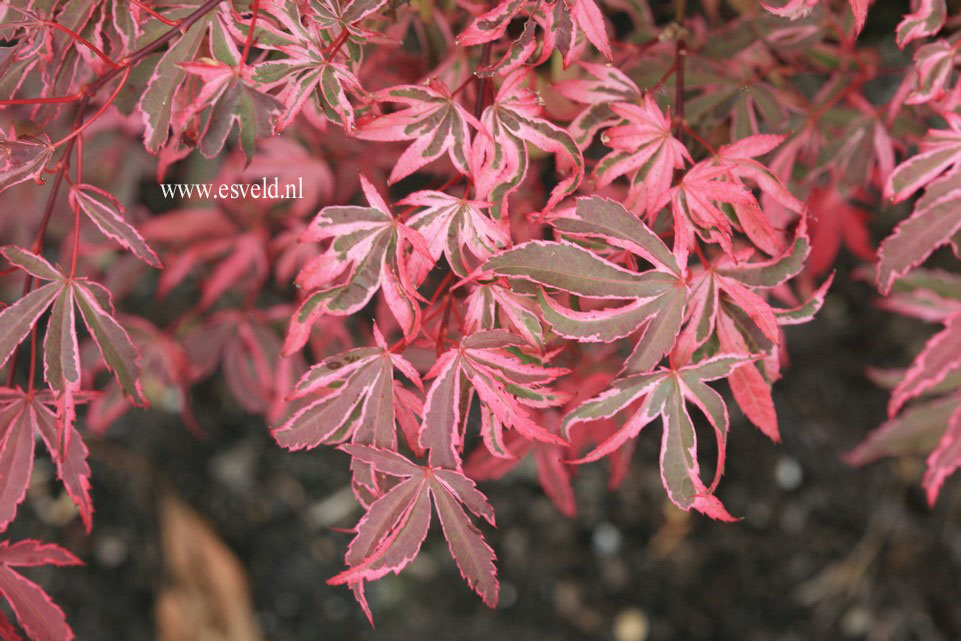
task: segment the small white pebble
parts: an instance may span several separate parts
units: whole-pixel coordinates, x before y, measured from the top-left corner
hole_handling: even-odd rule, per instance
[[[99,562],[104,566],[110,568],[115,568],[122,564],[128,557],[129,548],[126,542],[118,536],[106,534],[101,536],[96,540],[95,549],[95,555]]]
[[[621,547],[622,541],[622,535],[619,529],[610,523],[605,522],[598,525],[594,530],[592,537],[592,542],[595,553],[599,556],[606,557],[612,556],[617,554]]]
[[[775,481],[780,488],[786,491],[792,491],[798,488],[801,484],[803,480],[803,470],[801,466],[795,459],[788,457],[783,457],[776,463],[775,474]]]

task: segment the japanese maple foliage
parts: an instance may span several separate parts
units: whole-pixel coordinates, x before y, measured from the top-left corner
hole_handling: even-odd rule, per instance
[[[102,432],[133,406],[178,412],[191,430],[203,432],[189,407],[189,387],[220,369],[240,408],[265,417],[279,446],[294,450],[334,445],[349,458],[353,491],[364,510],[334,584],[348,585],[371,620],[365,583],[402,570],[418,555],[435,513],[459,572],[489,606],[496,606],[499,587],[490,530],[496,515],[477,483],[504,475],[526,456],[534,457],[543,489],[567,516],[577,512],[572,485],[578,465],[608,458],[612,487],[624,481],[635,441],[650,422],[661,428],[660,471],[667,498],[676,506],[726,521],[737,520],[717,495],[725,468],[732,405],[773,441],[781,437],[772,391],[787,354],[783,326],[811,321],[825,299],[841,244],[862,261],[877,261],[877,281],[888,308],[943,325],[907,370],[878,376],[893,387],[889,421],[850,456],[857,463],[888,453],[932,447],[925,484],[932,499],[961,460],[961,279],[943,267],[921,267],[943,245],[961,257],[961,88],[955,68],[959,36],[941,31],[948,22],[945,0],[918,0],[891,37],[914,54],[893,75],[862,37],[871,1],[853,0],[839,13],[827,1],[702,2],[703,13],[661,3],[578,0],[402,4],[383,0],[13,1],[0,5],[0,190],[17,223],[2,218],[5,301],[0,317],[0,362],[8,376],[0,394],[0,529],[15,517],[29,481],[39,433],[88,532],[94,523],[84,431]],[[28,637],[45,641],[73,638],[58,607],[10,566],[78,562],[56,545],[0,543],[0,587]],[[224,186],[273,176],[309,185],[303,201],[274,197],[189,200],[153,214],[140,203],[144,178],[166,176]],[[872,199],[906,200],[918,194],[913,211],[874,252],[867,226]],[[716,440],[716,459],[705,461],[696,445],[706,432]],[[152,297],[194,303],[153,314]],[[0,637],[17,638],[12,622],[0,618]]]

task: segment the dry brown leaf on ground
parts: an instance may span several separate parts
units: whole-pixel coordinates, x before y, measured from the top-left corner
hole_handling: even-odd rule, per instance
[[[166,577],[156,603],[156,627],[158,641],[262,641],[262,636],[255,620],[246,571],[239,561],[202,517],[177,498],[169,495],[162,499],[160,509],[161,533]]]

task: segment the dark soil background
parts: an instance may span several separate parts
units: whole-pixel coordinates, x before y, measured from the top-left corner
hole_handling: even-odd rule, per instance
[[[499,529],[484,528],[500,559],[501,606],[490,612],[461,580],[435,522],[422,555],[406,571],[368,586],[378,628],[372,630],[347,589],[324,584],[339,569],[349,536],[332,528],[350,527],[359,516],[348,488],[347,457],[329,449],[289,454],[274,445],[263,424],[235,409],[227,392],[213,383],[195,393],[196,410],[210,437],[198,441],[173,419],[154,413],[130,413],[112,430],[109,441],[92,443],[94,494],[98,511],[94,533],[87,538],[55,481],[44,481],[42,468],[9,535],[63,542],[87,561],[87,567],[31,570],[66,611],[79,639],[139,641],[156,638],[156,601],[172,577],[165,567],[158,508],[162,494],[175,494],[199,513],[240,561],[249,577],[255,618],[265,639],[288,641],[375,639],[382,641],[435,639],[536,640],[613,639],[617,641],[726,639],[763,640],[845,639],[942,641],[961,638],[961,480],[952,478],[934,509],[927,508],[919,485],[921,461],[885,461],[863,469],[849,469],[838,458],[884,418],[886,395],[864,379],[863,366],[903,364],[925,335],[923,328],[874,308],[871,288],[841,275],[818,321],[788,333],[792,364],[775,390],[784,443],[772,444],[734,410],[727,471],[718,492],[731,512],[744,517],[738,524],[722,524],[669,506],[657,473],[658,430],[642,433],[629,478],[617,493],[606,492],[606,468],[600,464],[582,467],[576,482],[580,514],[570,521],[559,514],[539,490],[532,468],[522,467],[503,480],[483,485],[498,513]]]

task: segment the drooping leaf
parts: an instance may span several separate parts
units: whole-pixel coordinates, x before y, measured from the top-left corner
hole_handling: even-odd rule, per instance
[[[490,412],[497,426],[512,428],[529,439],[560,443],[564,442],[537,424],[523,405],[541,407],[561,404],[563,400],[542,387],[567,371],[559,368],[549,368],[536,363],[528,363],[513,350],[526,344],[523,339],[505,330],[490,330],[476,333],[464,339],[459,347],[443,353],[426,377],[435,379],[427,392],[419,444],[428,451],[430,464],[435,467],[458,470],[461,465],[458,452],[463,446],[462,430],[469,412],[471,399],[475,394]]]
[[[933,505],[946,478],[961,466],[961,409],[955,409],[954,413],[949,417],[946,430],[936,448],[932,451],[927,460],[927,469],[923,481],[929,504]]]
[[[75,637],[62,610],[39,585],[22,575],[12,568],[46,565],[65,566],[82,565],[82,561],[65,549],[53,544],[45,544],[35,540],[22,540],[11,544],[8,540],[0,543],[0,593],[10,605],[19,623],[32,641],[70,641]]]
[[[897,416],[889,419],[876,429],[859,445],[844,455],[844,461],[851,465],[861,466],[886,456],[917,455],[927,454],[933,450],[945,433],[949,420],[961,404],[958,399],[946,397],[920,401],[908,407]]]
[[[635,403],[640,403],[623,426],[605,441],[577,462],[581,463],[594,461],[612,453],[630,439],[635,438],[645,426],[658,416],[662,417],[663,431],[660,460],[662,481],[672,502],[685,510],[693,508],[714,518],[733,520],[713,494],[723,470],[729,419],[724,401],[705,382],[729,376],[736,367],[747,361],[744,357],[722,355],[676,369],[662,368],[649,373],[635,374],[616,379],[608,390],[583,403],[564,417],[563,425],[565,436],[579,423],[612,417]],[[718,457],[714,480],[710,487],[705,486],[700,477],[694,426],[686,406],[690,402],[700,409],[714,429],[718,445]]]
[[[0,463],[5,471],[0,477],[0,528],[5,528],[14,517],[19,504],[24,499],[33,466],[36,438],[41,436],[57,467],[59,477],[78,508],[88,533],[92,526],[93,507],[90,496],[90,470],[87,464],[87,449],[72,423],[58,415],[58,400],[50,390],[35,391],[28,394],[19,389],[0,388]],[[65,438],[60,437],[66,431]]]
[[[361,445],[343,445],[342,449],[380,473],[400,478],[400,482],[373,503],[356,528],[356,535],[348,548],[346,559],[348,569],[329,580],[330,584],[356,585],[382,576],[390,572],[399,573],[417,554],[426,536],[431,516],[430,504],[432,500],[453,557],[463,577],[491,608],[496,606],[499,588],[494,563],[495,556],[480,531],[465,512],[464,508],[494,524],[492,508],[470,479],[457,471],[420,467],[394,452]],[[355,595],[363,600],[363,590],[355,590]],[[369,612],[366,602],[362,601],[365,610]]]
[[[337,443],[347,441],[393,450],[397,448],[396,404],[393,369],[397,367],[419,386],[420,379],[413,367],[401,357],[380,348],[358,348],[324,360],[307,372],[294,389],[293,398],[320,396],[299,410],[282,425],[273,431],[273,435],[281,445],[289,449],[313,448],[322,443]]]
[[[103,360],[121,385],[124,393],[133,403],[143,406],[147,405],[140,382],[139,352],[126,331],[102,305],[95,289],[88,283],[81,281],[74,281],[70,286],[73,291],[73,295],[85,324],[98,347]]]

